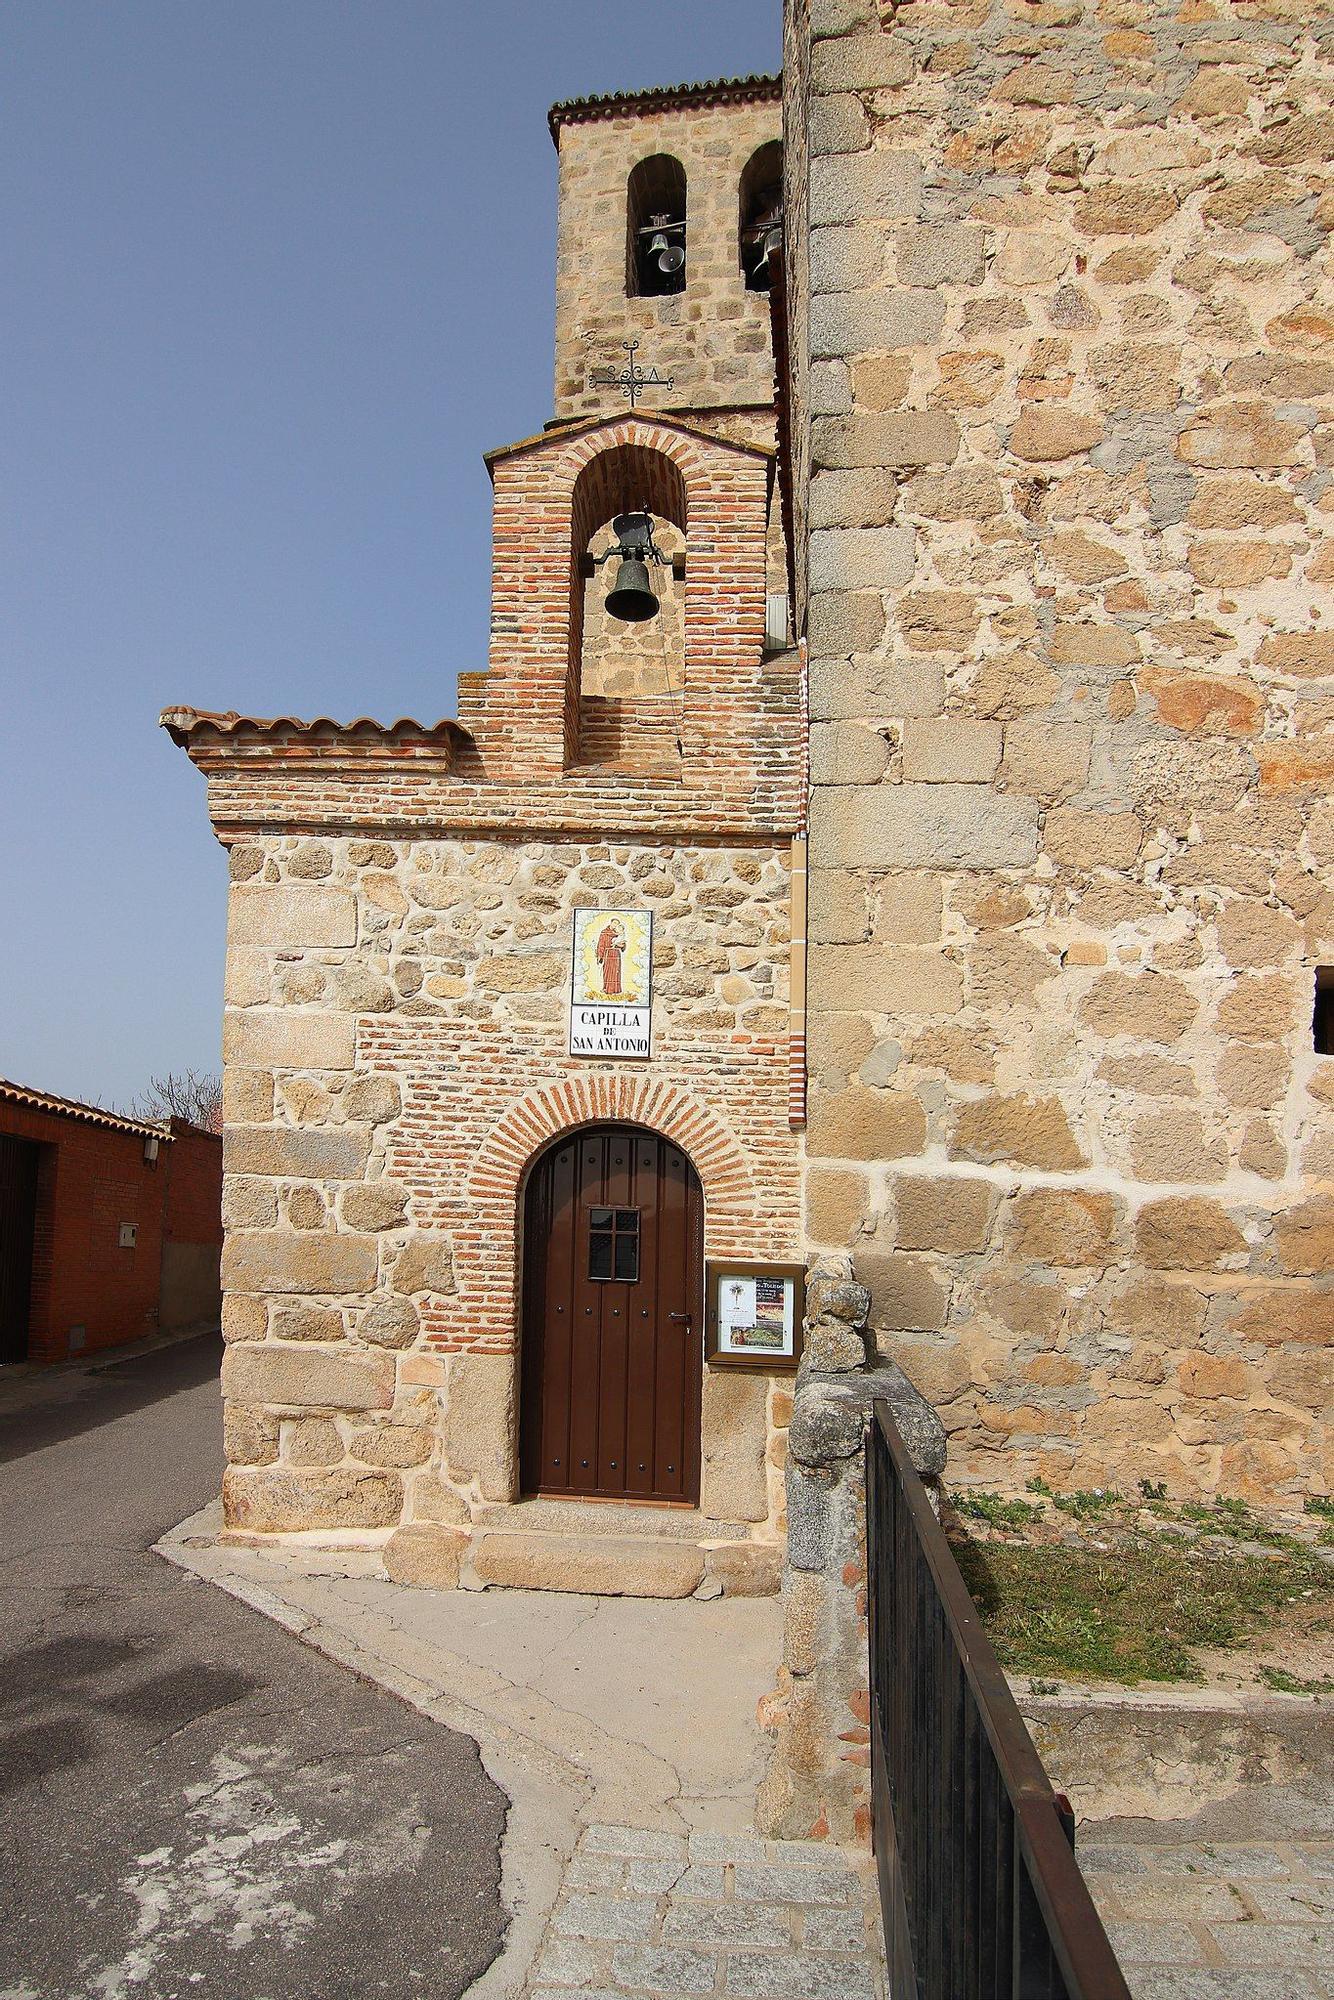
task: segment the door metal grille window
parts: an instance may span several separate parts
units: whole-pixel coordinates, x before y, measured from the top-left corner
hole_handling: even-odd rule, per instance
[[[640,1214],[637,1209],[594,1208],[589,1209],[589,1247],[588,1276],[593,1281],[636,1283],[639,1277],[640,1245]]]

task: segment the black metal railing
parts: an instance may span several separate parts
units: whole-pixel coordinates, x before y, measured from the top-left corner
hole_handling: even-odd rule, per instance
[[[1129,2000],[1129,1992],[1073,1854],[1073,1817],[1051,1787],[933,1509],[885,1403],[876,1403],[868,1441],[867,1485],[873,1823],[892,2000]]]

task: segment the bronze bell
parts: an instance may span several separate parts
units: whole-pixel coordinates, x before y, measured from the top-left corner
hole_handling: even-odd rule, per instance
[[[598,559],[598,563],[619,559],[617,580],[605,599],[607,611],[620,621],[642,623],[657,615],[661,605],[650,584],[650,561],[666,568],[667,562],[654,543],[651,515],[644,509],[618,514],[613,520],[612,529],[617,538],[615,545]]]
[[[638,623],[650,620],[659,612],[660,604],[651,587],[649,570],[645,562],[633,555],[621,559],[615,584],[606,597],[606,610],[620,621]]]

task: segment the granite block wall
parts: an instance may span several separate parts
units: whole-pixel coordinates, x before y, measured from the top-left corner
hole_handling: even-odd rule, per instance
[[[1329,472],[1334,333],[1328,271],[1334,12],[1281,0],[903,0],[794,0],[788,15],[788,213],[809,216],[791,257],[795,403],[802,620],[810,642],[812,742],[808,1235],[815,1247],[851,1250],[884,1343],[941,1412],[951,1435],[950,1478],[1014,1486],[1037,1474],[1060,1486],[1154,1482],[1288,1506],[1329,1489],[1334,1262],[1334,1066],[1312,1029],[1318,968],[1333,960],[1334,708]]]

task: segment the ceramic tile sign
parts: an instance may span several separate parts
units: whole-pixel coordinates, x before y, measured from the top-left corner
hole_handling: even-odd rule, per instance
[[[640,910],[579,909],[575,912],[570,1030],[570,1053],[577,1056],[643,1060],[651,1054],[652,912]]]

